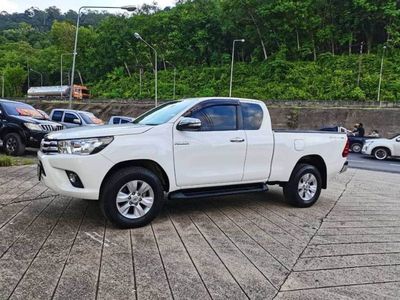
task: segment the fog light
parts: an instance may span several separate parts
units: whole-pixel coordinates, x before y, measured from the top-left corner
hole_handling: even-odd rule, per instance
[[[69,180],[72,185],[73,186],[77,188],[82,188],[84,187],[78,175],[74,172],[70,171],[66,171],[67,176]]]

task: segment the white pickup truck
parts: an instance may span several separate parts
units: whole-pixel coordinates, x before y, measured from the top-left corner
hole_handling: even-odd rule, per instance
[[[346,135],[341,133],[317,132],[272,131],[269,111],[263,102],[254,100],[229,98],[198,98],[166,103],[138,117],[133,124],[76,128],[48,134],[42,142],[38,157],[38,176],[48,187],[61,194],[79,198],[99,200],[104,215],[113,223],[122,228],[139,227],[147,224],[157,216],[166,198],[197,198],[268,190],[267,185],[278,184],[283,187],[285,197],[292,204],[299,207],[307,207],[313,205],[331,177],[347,169],[348,144]]]

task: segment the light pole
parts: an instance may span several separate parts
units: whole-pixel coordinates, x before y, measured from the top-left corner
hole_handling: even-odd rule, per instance
[[[134,34],[135,38],[140,40],[142,41],[149,47],[154,51],[155,57],[154,73],[155,75],[155,107],[157,107],[158,103],[158,99],[157,82],[157,74],[158,70],[157,61],[157,52],[155,48],[153,47],[142,38],[139,33],[135,32]]]
[[[5,81],[5,77],[3,73],[2,78],[2,98],[4,98],[4,91]]]
[[[126,10],[130,12],[132,12],[136,10],[136,6],[127,5],[129,6],[121,6],[117,7],[113,6],[83,6],[79,8],[76,26],[75,39],[74,44],[73,59],[71,75],[70,87],[69,104],[69,108],[73,107],[72,106],[72,99],[73,91],[74,77],[76,60],[77,50],[78,36],[80,20],[81,10],[84,9],[121,9]]]
[[[31,68],[29,70],[35,73],[40,75],[41,81],[41,86],[43,86],[43,74],[42,73]]]
[[[232,54],[231,69],[230,82],[229,97],[232,97],[232,93],[233,75],[234,57],[235,51],[235,44],[236,42],[240,42],[244,43],[245,41],[245,39],[237,39],[233,41],[232,50]]]
[[[360,49],[359,66],[358,70],[357,85],[359,88],[361,74],[362,60],[363,48],[364,42],[361,42]]]
[[[382,57],[381,61],[380,74],[379,80],[378,89],[377,101],[379,102],[379,106],[381,107],[381,102],[380,97],[381,91],[382,77],[383,73],[384,59],[385,49],[386,51],[387,45],[383,46]]]
[[[174,68],[173,79],[173,100],[175,100],[176,92],[176,66],[168,61],[164,61],[170,65]]]
[[[63,83],[63,56],[66,55],[73,55],[73,53],[63,53],[62,55],[61,53],[60,66],[60,96],[62,100],[63,97],[62,87]]]

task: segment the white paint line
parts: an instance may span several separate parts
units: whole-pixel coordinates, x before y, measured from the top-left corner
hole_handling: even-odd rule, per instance
[[[109,247],[109,244],[105,242],[102,242],[104,241],[98,239],[89,233],[87,232],[85,232],[85,234],[94,240],[100,243],[101,244],[105,243],[104,244],[104,246]]]
[[[400,164],[396,164],[390,163],[390,165],[395,166],[396,166],[400,167]]]
[[[96,232],[92,232],[93,234],[97,236],[101,239],[103,239],[103,236]],[[106,242],[112,245],[116,245],[117,244],[113,243],[109,240],[105,238],[104,237],[105,242]]]

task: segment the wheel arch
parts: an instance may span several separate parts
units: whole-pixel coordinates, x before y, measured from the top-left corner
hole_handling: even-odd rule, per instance
[[[23,143],[26,144],[27,141],[26,136],[22,129],[18,127],[14,127],[8,127],[4,128],[1,132],[0,139],[3,141],[7,134],[11,133],[15,133],[19,135],[20,136]]]
[[[320,173],[322,181],[322,189],[326,189],[327,187],[327,169],[326,164],[322,157],[318,155],[308,155],[301,158],[300,158],[296,164],[296,166],[300,164],[308,164],[313,166],[317,168]]]
[[[100,188],[101,191],[103,187],[103,186],[107,179],[119,170],[130,167],[142,167],[147,169],[153,172],[158,176],[161,181],[162,184],[165,191],[168,192],[170,188],[170,181],[167,174],[163,168],[156,162],[152,160],[148,160],[144,159],[142,160],[133,160],[123,161],[118,163],[111,168],[107,173],[103,179]]]

